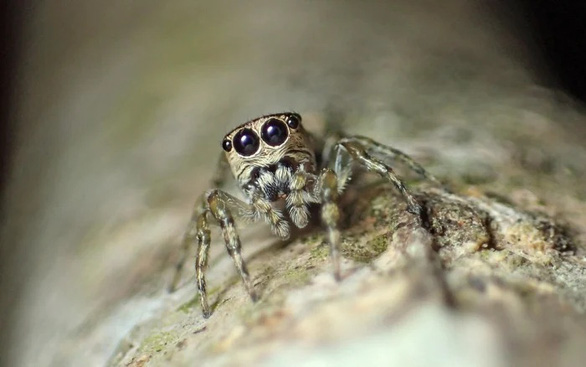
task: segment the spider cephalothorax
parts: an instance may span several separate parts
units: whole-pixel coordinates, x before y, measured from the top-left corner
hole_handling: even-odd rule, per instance
[[[313,191],[316,177],[315,173],[316,167],[315,151],[311,137],[303,128],[300,115],[292,113],[283,114],[269,115],[252,120],[236,128],[225,136],[222,145],[232,173],[245,195],[252,200],[251,204],[259,206],[271,206],[279,211],[268,213],[262,210],[249,213],[253,217],[266,213],[274,231],[279,237],[286,238],[290,235],[287,217],[299,228],[305,227],[309,219],[308,204],[319,201]],[[278,215],[282,211],[283,216]]]
[[[409,211],[420,217],[421,207],[385,160],[397,159],[402,161],[419,174],[437,183],[438,181],[404,153],[361,136],[329,136],[320,144],[302,127],[300,115],[295,113],[279,113],[263,116],[242,124],[227,134],[221,143],[225,153],[220,161],[220,173],[214,181],[215,186],[222,186],[224,169],[228,166],[247,199],[243,201],[217,188],[207,191],[195,209],[183,240],[184,255],[178,263],[172,289],[177,285],[189,245],[196,240],[198,244],[196,259],[196,279],[204,316],[208,317],[211,313],[207,298],[205,271],[211,238],[208,221],[214,221],[220,224],[228,253],[232,258],[247,290],[254,301],[257,297],[246,266],[241,254],[241,243],[234,224],[234,218],[249,220],[264,220],[270,225],[273,232],[281,238],[289,238],[291,224],[301,229],[309,223],[311,205],[321,206],[321,219],[327,230],[335,277],[340,280],[340,273],[338,249],[340,240],[338,225],[340,215],[337,202],[351,176],[353,161],[390,180],[401,193],[407,202]],[[321,158],[318,163],[316,156]]]

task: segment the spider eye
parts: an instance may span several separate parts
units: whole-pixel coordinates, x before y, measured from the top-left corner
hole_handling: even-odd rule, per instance
[[[299,125],[301,120],[301,116],[297,114],[294,113],[294,114],[289,115],[286,120],[287,125],[291,128],[294,129],[296,129]]]
[[[281,121],[277,119],[270,119],[262,126],[261,133],[262,138],[268,145],[273,146],[278,146],[284,143],[287,138],[288,134],[288,130],[286,125]]]
[[[241,130],[234,136],[233,141],[234,147],[237,153],[243,156],[248,156],[252,155],[258,151],[259,145],[259,139],[256,133],[250,129],[246,128]]]
[[[232,147],[232,142],[228,139],[224,139],[222,143],[222,148],[227,152],[231,151]]]

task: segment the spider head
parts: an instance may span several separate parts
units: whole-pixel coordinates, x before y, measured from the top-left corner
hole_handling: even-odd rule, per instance
[[[222,141],[222,146],[235,178],[242,184],[249,181],[255,168],[263,168],[273,167],[283,163],[297,167],[304,164],[308,170],[315,168],[315,158],[310,137],[301,124],[302,117],[296,113],[285,112],[267,115],[249,121],[239,126],[227,134]]]

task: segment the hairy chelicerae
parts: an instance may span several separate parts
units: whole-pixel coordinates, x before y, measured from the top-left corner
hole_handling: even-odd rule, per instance
[[[252,299],[256,301],[257,297],[241,252],[241,243],[235,228],[234,219],[263,220],[269,224],[274,234],[283,239],[288,239],[292,225],[303,229],[309,222],[311,205],[319,205],[321,209],[321,220],[327,231],[330,246],[335,278],[340,280],[339,254],[338,250],[340,238],[338,224],[340,213],[336,201],[351,177],[352,161],[390,180],[401,193],[407,202],[409,211],[420,218],[422,208],[394,172],[384,161],[390,159],[401,160],[417,173],[434,182],[439,182],[403,152],[378,143],[366,137],[333,135],[318,143],[302,126],[300,114],[286,112],[263,116],[242,124],[227,134],[222,141],[223,153],[213,187],[220,187],[224,180],[224,172],[229,167],[234,177],[247,199],[243,201],[217,188],[207,191],[195,208],[183,241],[183,255],[178,263],[172,289],[178,284],[189,246],[196,240],[198,245],[195,268],[197,285],[204,315],[208,318],[211,312],[207,299],[205,272],[210,244],[209,221],[217,221],[221,227],[227,251],[232,258],[246,288]]]

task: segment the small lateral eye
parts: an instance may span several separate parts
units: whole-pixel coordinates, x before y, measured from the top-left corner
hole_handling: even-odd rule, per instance
[[[228,139],[224,139],[222,142],[222,147],[224,150],[224,151],[228,152],[232,150],[232,142]]]
[[[264,123],[261,130],[261,137],[268,145],[273,146],[278,146],[284,143],[287,138],[288,134],[288,130],[286,125],[280,120],[273,118]]]
[[[296,129],[299,125],[301,120],[301,116],[295,113],[293,113],[287,117],[286,122],[289,127],[293,129]]]
[[[243,156],[250,156],[257,152],[259,148],[259,139],[256,133],[252,130],[248,128],[245,128],[241,130],[234,136],[233,141],[234,147],[237,153]]]

